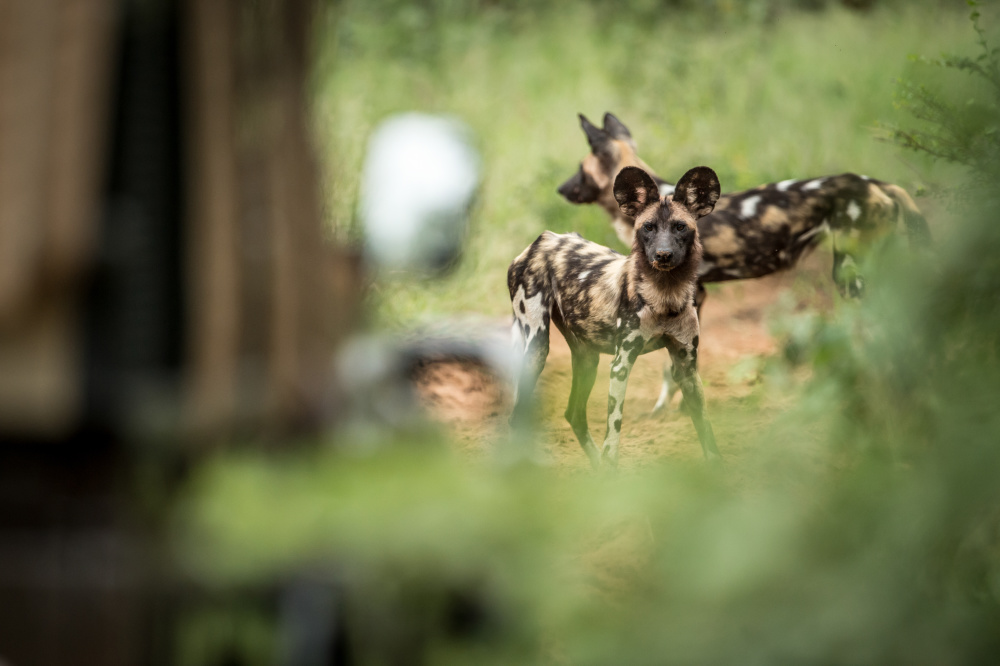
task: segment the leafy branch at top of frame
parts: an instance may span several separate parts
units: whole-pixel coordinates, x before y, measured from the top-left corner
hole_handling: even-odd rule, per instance
[[[974,8],[969,16],[976,35],[977,54],[973,56],[945,54],[939,58],[913,57],[914,62],[967,73],[986,84],[984,92],[968,99],[963,103],[948,99],[942,91],[909,81],[900,80],[896,98],[896,107],[905,110],[923,125],[921,129],[905,128],[889,125],[881,125],[881,138],[892,141],[905,148],[928,154],[936,158],[964,165],[981,175],[994,171],[1000,161],[1000,47],[991,48],[985,30],[980,23],[980,14],[977,3],[971,0],[967,3]]]

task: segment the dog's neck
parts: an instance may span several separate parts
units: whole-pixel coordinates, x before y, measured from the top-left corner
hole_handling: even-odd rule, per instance
[[[615,221],[621,220],[631,225],[634,223],[634,218],[629,217],[622,213],[611,188],[605,188],[599,196],[596,203],[607,212],[608,215]]]
[[[646,257],[645,249],[638,235],[634,238],[632,251],[628,259],[628,275],[629,297],[641,296],[644,302],[656,315],[665,316],[675,315],[682,311],[688,304],[693,302],[696,286],[697,272],[701,259],[703,250],[697,233],[683,263],[668,271],[662,271],[651,266]]]

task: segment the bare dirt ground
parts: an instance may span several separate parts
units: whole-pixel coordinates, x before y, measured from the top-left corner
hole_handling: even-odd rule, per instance
[[[796,270],[755,280],[730,282],[712,286],[702,313],[699,363],[718,443],[727,460],[738,459],[746,453],[741,435],[753,429],[765,427],[782,411],[781,400],[765,397],[747,404],[758,383],[757,361],[779,352],[779,343],[769,331],[768,319],[778,309],[830,310],[836,295],[830,278],[830,251],[821,249],[805,259]],[[419,396],[432,418],[447,424],[460,448],[472,456],[485,455],[505,427],[509,409],[509,391],[485,370],[471,363],[437,362],[426,365],[416,377]],[[620,447],[620,470],[633,470],[665,460],[700,460],[702,453],[690,418],[677,410],[678,396],[668,413],[650,414],[660,391],[662,367],[668,356],[665,350],[639,357],[629,381]],[[553,328],[547,364],[539,380],[537,396],[541,414],[540,452],[559,470],[589,470],[588,462],[563,415],[571,382],[570,352],[562,336]],[[610,356],[602,356],[598,377],[588,405],[588,419],[597,445],[604,438]],[[714,415],[736,413],[738,418],[715,419]]]

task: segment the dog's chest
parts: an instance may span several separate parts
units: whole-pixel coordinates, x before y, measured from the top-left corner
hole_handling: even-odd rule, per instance
[[[657,342],[664,337],[670,337],[684,344],[691,342],[698,333],[698,321],[696,312],[692,304],[687,304],[679,311],[659,311],[647,306],[643,307],[638,313],[639,331],[649,350],[656,349],[662,346],[662,342]]]

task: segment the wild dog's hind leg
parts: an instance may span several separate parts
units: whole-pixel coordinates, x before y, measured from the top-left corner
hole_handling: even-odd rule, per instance
[[[662,367],[662,379],[661,390],[656,403],[653,408],[652,413],[657,414],[669,407],[679,387],[672,377],[672,365],[670,361],[665,361]]]
[[[691,343],[683,344],[671,338],[667,338],[667,347],[672,357],[674,378],[679,385],[699,438],[705,458],[711,461],[721,461],[721,455],[717,448],[713,430],[710,421],[708,420],[702,383],[697,370],[697,348],[699,339],[696,335]]]
[[[519,366],[515,372],[516,379],[515,402],[509,424],[516,429],[530,426],[531,422],[534,402],[533,395],[538,378],[544,367],[549,349],[549,330],[550,320],[547,305],[541,292],[531,299],[523,299],[523,293],[519,292],[514,300],[515,327],[520,335],[523,351]],[[530,302],[525,308],[525,301],[538,301]]]
[[[861,298],[864,294],[865,282],[852,255],[846,252],[834,248],[833,255],[833,262],[832,277],[842,297],[847,298]]]
[[[582,447],[595,468],[599,467],[600,457],[589,431],[587,416],[587,402],[595,381],[599,359],[599,354],[589,351],[572,349],[572,386],[567,409],[565,415]]]
[[[844,201],[838,201],[830,222],[833,254],[832,278],[841,296],[845,298],[861,298],[864,293],[865,282],[855,258],[854,253],[858,248],[861,232],[857,225],[866,222],[867,216],[857,201],[851,199]]]

